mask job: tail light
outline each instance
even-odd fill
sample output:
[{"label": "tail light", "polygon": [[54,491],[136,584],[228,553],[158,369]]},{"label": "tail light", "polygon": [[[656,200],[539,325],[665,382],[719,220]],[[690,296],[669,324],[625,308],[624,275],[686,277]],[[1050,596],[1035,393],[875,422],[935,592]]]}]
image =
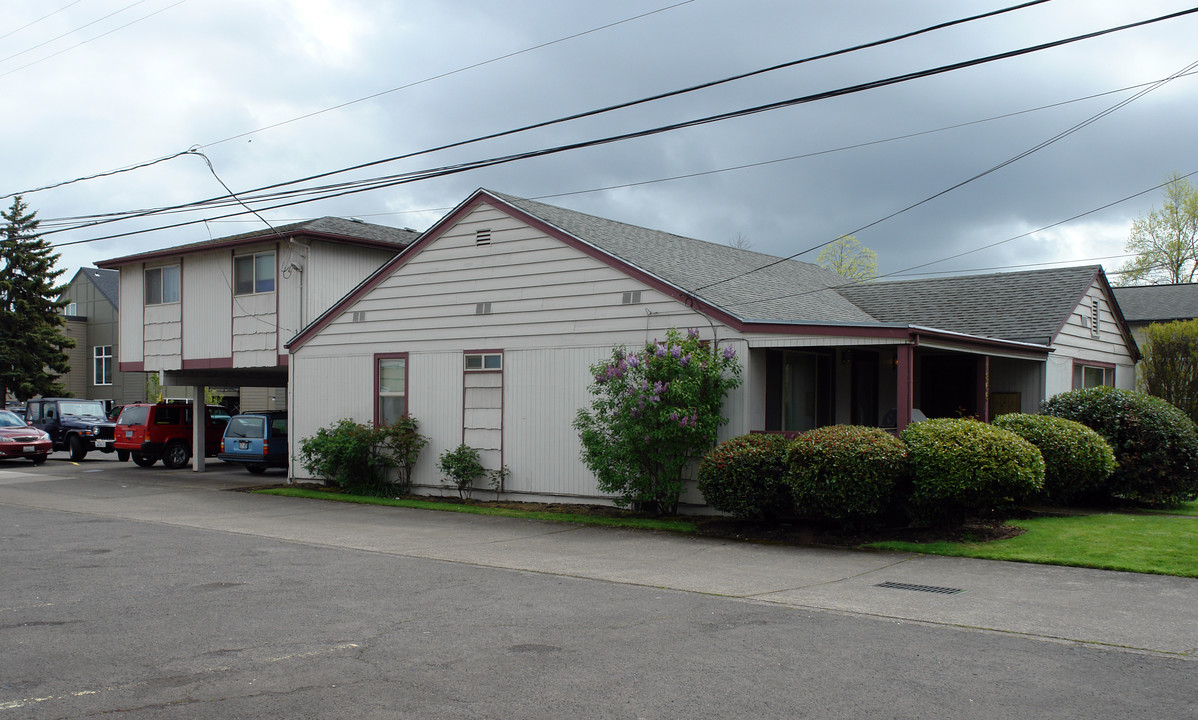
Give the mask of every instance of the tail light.
[{"label": "tail light", "polygon": [[269,442],[264,439],[262,445],[262,454],[265,455],[269,454]]}]

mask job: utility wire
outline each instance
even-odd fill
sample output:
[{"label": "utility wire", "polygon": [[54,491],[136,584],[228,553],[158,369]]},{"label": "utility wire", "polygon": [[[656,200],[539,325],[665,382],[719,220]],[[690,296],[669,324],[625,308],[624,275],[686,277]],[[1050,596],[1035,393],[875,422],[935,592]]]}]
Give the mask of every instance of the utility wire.
[{"label": "utility wire", "polygon": [[0,63],[3,63],[73,34],[121,13],[147,1],[145,0],[137,0],[137,1],[105,16],[101,17],[86,24],[21,51],[0,59]]},{"label": "utility wire", "polygon": [[[998,10],[942,23],[887,38],[812,56],[675,90],[553,119],[455,142],[281,183],[258,188],[249,192],[256,192],[314,180],[435,152],[464,146],[620,110],[733,82],[763,74],[857,51],[887,44],[956,25],[990,17],[1044,3],[1051,0],[1033,0]],[[360,99],[367,99],[432,80],[561,41],[558,40],[497,58]],[[230,137],[211,144],[218,144],[291,121]],[[334,109],[360,101],[356,100],[326,110]],[[574,36],[582,35],[604,28],[597,28]],[[23,191],[9,195],[26,194],[35,191]],[[293,120],[325,112],[323,110]],[[655,12],[671,9],[677,6],[669,6]]]},{"label": "utility wire", "polygon": [[132,171],[161,163],[192,152],[192,150],[179,152],[135,165],[104,172],[85,177],[77,178],[17,193],[11,193],[4,195],[0,195],[0,199],[5,199],[21,195],[52,189],[75,183]]},{"label": "utility wire", "polygon": [[14,34],[30,27],[83,1],[81,0],[75,0],[65,6],[53,11],[22,26],[8,32],[0,36],[0,41]]},{"label": "utility wire", "polygon": [[[1015,50],[879,80],[658,127],[553,147],[428,169],[343,183],[338,185],[287,191],[277,196],[282,197],[290,193],[311,193],[317,190],[325,192],[316,199],[326,199],[419,181],[522,160],[644,137],[750,115],[874,89],[1053,48],[1198,12],[1198,7],[1151,19]],[[90,223],[87,227],[186,208],[198,208],[228,198],[223,196]],[[202,219],[81,240],[56,246],[74,245],[202,223]],[[248,199],[262,199],[250,194],[344,172],[342,170],[262,187],[246,193]],[[314,201],[314,199],[302,199],[290,202],[279,203],[259,210],[276,209]],[[233,217],[235,213],[207,219],[215,220]],[[391,161],[379,160],[352,169]],[[42,234],[50,234],[66,231],[60,228]]]}]

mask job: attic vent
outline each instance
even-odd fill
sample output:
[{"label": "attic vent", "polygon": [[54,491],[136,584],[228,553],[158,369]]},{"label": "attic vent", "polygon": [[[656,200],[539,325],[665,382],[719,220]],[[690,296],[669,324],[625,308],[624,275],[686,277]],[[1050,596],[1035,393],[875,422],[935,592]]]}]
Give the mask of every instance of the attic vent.
[{"label": "attic vent", "polygon": [[642,291],[637,290],[635,291],[627,291],[622,294],[622,304],[641,304],[641,295]]},{"label": "attic vent", "polygon": [[354,311],[352,314],[352,322],[358,323],[366,321],[366,311]]},{"label": "attic vent", "polygon": [[491,229],[480,229],[476,231],[476,246],[485,246],[491,243]]},{"label": "attic vent", "polygon": [[1098,338],[1100,333],[1099,322],[1099,300],[1095,298],[1090,308],[1090,326],[1091,336],[1094,338]]},{"label": "attic vent", "polygon": [[481,302],[476,304],[475,315],[488,315],[492,313],[492,302]]}]

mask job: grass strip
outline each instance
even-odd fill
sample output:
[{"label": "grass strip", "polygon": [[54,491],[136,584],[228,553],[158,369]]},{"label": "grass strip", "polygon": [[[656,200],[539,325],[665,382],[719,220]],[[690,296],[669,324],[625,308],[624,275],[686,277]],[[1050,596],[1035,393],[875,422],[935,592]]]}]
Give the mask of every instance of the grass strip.
[{"label": "grass strip", "polygon": [[1157,509],[1147,510],[1147,512],[1159,514],[1177,515],[1194,516],[1198,517],[1198,499],[1194,501],[1183,503],[1176,508],[1164,509]]},{"label": "grass strip", "polygon": [[1072,566],[1198,578],[1198,521],[1184,517],[1114,514],[1101,514],[1088,516],[1050,517],[1016,520],[1009,523],[1025,530],[1021,536],[985,543],[955,542],[916,543],[901,541],[870,542],[866,547],[906,552]]},{"label": "grass strip", "polygon": [[697,526],[689,521],[631,517],[625,518],[584,515],[565,512],[533,511],[400,498],[384,498],[352,495],[297,488],[273,488],[254,491],[255,493],[361,504],[509,517],[544,521],[684,533],[697,533]]}]

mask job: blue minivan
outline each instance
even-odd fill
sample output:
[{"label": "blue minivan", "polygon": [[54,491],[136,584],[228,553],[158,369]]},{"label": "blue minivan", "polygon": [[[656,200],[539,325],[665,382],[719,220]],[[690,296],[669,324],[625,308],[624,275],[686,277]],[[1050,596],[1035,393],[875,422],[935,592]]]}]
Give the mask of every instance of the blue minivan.
[{"label": "blue minivan", "polygon": [[271,467],[286,468],[288,464],[287,417],[285,411],[238,414],[230,419],[224,433],[218,458],[225,461],[244,464],[249,472],[259,474]]}]

